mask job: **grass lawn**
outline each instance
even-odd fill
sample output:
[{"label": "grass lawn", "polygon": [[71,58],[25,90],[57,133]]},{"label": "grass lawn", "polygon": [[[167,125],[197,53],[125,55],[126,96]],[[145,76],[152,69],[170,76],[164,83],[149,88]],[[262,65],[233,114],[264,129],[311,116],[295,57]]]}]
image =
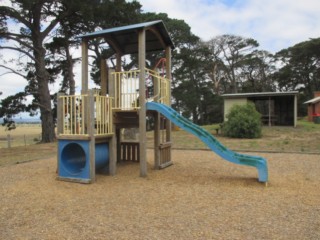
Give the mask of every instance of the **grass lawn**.
[{"label": "grass lawn", "polygon": [[[320,140],[320,124],[315,124],[304,120],[300,120],[295,128],[293,127],[271,127],[265,126],[262,130],[262,138],[258,139],[237,139],[225,137],[215,132],[219,125],[218,124],[214,125],[203,126],[206,130],[216,137],[219,141],[232,150],[245,151],[261,151],[284,152],[318,153],[320,153],[320,148],[319,144]],[[185,131],[181,130],[179,131],[174,131],[172,136],[174,148],[191,149],[207,149],[209,148],[195,136]],[[149,145],[151,148],[153,135],[152,133],[148,133]]]},{"label": "grass lawn", "polygon": [[[263,127],[263,136],[259,139],[236,139],[228,138],[216,133],[216,129],[219,125],[214,125],[202,126],[230,149],[238,151],[249,151],[301,153],[320,153],[320,124],[316,124],[303,120],[299,120],[296,128],[292,127]],[[40,125],[21,125],[14,130],[9,132],[13,139],[11,148],[7,148],[6,138],[8,133],[3,127],[0,127],[0,166],[28,161],[38,159],[51,157],[57,155],[57,143],[41,144],[35,144],[37,137],[38,139],[41,132]],[[172,132],[172,136],[173,148],[184,149],[208,149],[208,147],[193,135],[182,130]],[[148,147],[153,148],[153,132],[147,132]],[[25,144],[25,137],[31,140]]]}]

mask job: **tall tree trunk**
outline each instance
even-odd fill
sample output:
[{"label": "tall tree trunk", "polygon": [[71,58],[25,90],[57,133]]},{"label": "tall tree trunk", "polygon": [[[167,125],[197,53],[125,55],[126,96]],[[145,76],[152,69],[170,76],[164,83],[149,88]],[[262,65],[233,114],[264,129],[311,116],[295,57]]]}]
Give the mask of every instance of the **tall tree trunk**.
[{"label": "tall tree trunk", "polygon": [[32,12],[33,12],[33,19],[31,33],[31,37],[33,44],[33,52],[35,60],[35,69],[38,86],[38,90],[39,104],[41,116],[42,142],[52,142],[55,140],[54,125],[52,108],[51,103],[51,98],[48,83],[49,85],[49,81],[50,75],[46,69],[45,57],[46,55],[46,50],[43,45],[44,38],[49,34],[45,32],[41,32],[41,12],[42,4],[34,4]]},{"label": "tall tree trunk", "polygon": [[42,45],[42,41],[38,39],[34,39],[33,44],[34,42],[34,47],[35,65],[36,77],[37,75],[38,88],[39,104],[41,116],[42,140],[42,142],[52,142],[55,140],[54,125],[52,108],[51,103],[51,98],[48,83],[49,85],[49,78],[50,76],[46,69],[45,59],[45,55],[46,51]]},{"label": "tall tree trunk", "polygon": [[73,69],[73,60],[69,50],[69,46],[70,45],[66,44],[66,64],[66,72],[65,72],[67,76],[64,76],[67,78],[69,85],[69,93],[70,95],[74,95],[75,93],[75,83]]}]

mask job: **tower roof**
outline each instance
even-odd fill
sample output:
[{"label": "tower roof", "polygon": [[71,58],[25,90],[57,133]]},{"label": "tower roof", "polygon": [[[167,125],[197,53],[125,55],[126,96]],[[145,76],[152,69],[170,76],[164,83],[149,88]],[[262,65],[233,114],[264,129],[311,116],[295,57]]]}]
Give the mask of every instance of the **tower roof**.
[{"label": "tower roof", "polygon": [[153,51],[164,50],[168,46],[174,49],[174,45],[164,24],[161,20],[156,21],[147,22],[124,26],[112,28],[94,32],[79,36],[81,38],[84,40],[88,40],[96,38],[104,38],[106,41],[115,52],[121,52],[122,55],[129,54],[133,54],[138,52],[138,32],[143,29],[146,29],[146,52]]}]

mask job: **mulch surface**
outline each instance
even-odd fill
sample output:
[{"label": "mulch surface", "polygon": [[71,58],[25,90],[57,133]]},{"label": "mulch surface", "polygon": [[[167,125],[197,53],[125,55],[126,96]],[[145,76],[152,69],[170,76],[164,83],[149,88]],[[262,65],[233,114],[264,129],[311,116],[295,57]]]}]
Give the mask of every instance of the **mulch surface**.
[{"label": "mulch surface", "polygon": [[148,149],[148,178],[139,178],[139,165],[134,163],[121,163],[117,165],[117,176],[97,174],[95,183],[91,184],[70,183],[56,180],[56,170],[57,162],[55,158],[43,159],[20,164],[0,167],[0,239],[174,239],[320,239],[320,155],[263,153],[259,154],[267,159],[269,166],[269,182],[267,187],[257,181],[257,169],[249,167],[236,165],[223,160],[210,151],[193,151],[173,150],[174,165],[161,171],[153,170],[153,151]]}]

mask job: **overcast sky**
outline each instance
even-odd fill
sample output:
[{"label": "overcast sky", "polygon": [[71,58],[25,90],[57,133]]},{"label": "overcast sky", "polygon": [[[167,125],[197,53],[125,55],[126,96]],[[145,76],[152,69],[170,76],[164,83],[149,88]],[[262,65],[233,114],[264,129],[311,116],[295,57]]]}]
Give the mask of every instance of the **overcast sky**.
[{"label": "overcast sky", "polygon": [[170,18],[182,19],[190,26],[193,33],[204,40],[208,40],[218,35],[227,34],[233,34],[252,38],[258,41],[261,49],[274,53],[280,50],[309,39],[320,37],[320,0],[161,0],[157,1],[145,0],[139,0],[145,12],[160,12],[167,13]]},{"label": "overcast sky", "polygon": [[[169,17],[183,20],[190,26],[193,33],[204,40],[208,40],[218,35],[227,34],[233,34],[252,38],[258,41],[260,45],[260,49],[274,53],[280,50],[311,38],[316,38],[320,37],[320,0],[217,0],[139,0],[142,6],[143,12],[148,12],[167,13]],[[0,90],[3,94],[0,99],[13,94],[24,89],[26,81],[12,74],[1,76],[2,71],[0,68]],[[50,89],[55,90],[57,86],[50,86]],[[10,56],[6,52],[5,57]],[[81,77],[77,74],[76,79]],[[77,79],[79,84],[81,79]],[[80,85],[77,90],[80,91]]]}]

